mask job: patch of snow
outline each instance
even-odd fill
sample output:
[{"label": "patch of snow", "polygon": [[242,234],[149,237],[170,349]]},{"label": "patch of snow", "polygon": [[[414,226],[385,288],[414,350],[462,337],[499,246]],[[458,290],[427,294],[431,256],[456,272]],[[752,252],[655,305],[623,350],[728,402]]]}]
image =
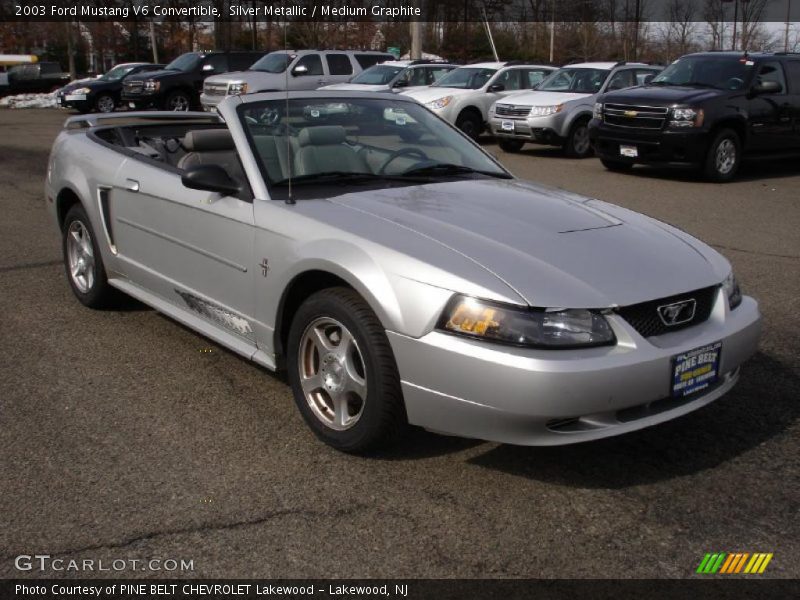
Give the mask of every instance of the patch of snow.
[{"label": "patch of snow", "polygon": [[21,94],[9,96],[0,99],[0,108],[22,109],[25,108],[58,108],[57,95],[57,91],[52,93],[28,94]]}]

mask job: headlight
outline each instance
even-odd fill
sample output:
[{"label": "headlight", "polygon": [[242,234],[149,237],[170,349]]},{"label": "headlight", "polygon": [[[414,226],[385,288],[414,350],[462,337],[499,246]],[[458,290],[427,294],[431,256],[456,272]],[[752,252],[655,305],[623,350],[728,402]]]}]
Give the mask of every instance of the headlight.
[{"label": "headlight", "polygon": [[600,120],[604,119],[603,118],[603,103],[598,102],[594,104],[593,113],[593,118]]},{"label": "headlight", "polygon": [[605,345],[615,343],[615,337],[605,317],[597,312],[584,309],[526,309],[483,301],[463,296],[456,296],[448,305],[439,321],[438,328],[448,332],[489,341],[520,346],[547,348],[569,348]]},{"label": "headlight", "polygon": [[444,96],[446,97],[439,98],[430,102],[426,103],[425,106],[435,110],[444,108],[450,104],[454,96]]},{"label": "headlight", "polygon": [[563,104],[558,105],[542,106],[533,106],[530,111],[529,116],[533,117],[548,116],[560,112],[563,108]]},{"label": "headlight", "polygon": [[87,87],[85,87],[81,88],[75,89],[69,92],[71,94],[87,94],[91,93],[91,89]]},{"label": "headlight", "polygon": [[742,300],[742,294],[737,280],[732,271],[722,283],[723,290],[728,300],[730,310],[734,309],[740,305]]},{"label": "headlight", "polygon": [[144,89],[149,92],[159,91],[160,87],[160,81],[152,80],[147,80],[144,84]]},{"label": "headlight", "polygon": [[239,82],[234,83],[230,83],[228,87],[228,94],[234,95],[245,94],[247,93],[248,85],[247,83]]},{"label": "headlight", "polygon": [[684,108],[673,108],[672,110],[671,119],[669,123],[670,127],[679,128],[700,127],[703,125],[704,117],[704,112],[702,109]]}]

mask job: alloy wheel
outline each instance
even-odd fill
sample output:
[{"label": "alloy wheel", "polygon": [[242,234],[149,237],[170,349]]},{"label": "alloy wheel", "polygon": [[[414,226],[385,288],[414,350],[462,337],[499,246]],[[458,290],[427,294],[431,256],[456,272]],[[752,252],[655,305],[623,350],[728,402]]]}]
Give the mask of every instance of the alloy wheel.
[{"label": "alloy wheel", "polygon": [[732,140],[728,138],[721,140],[716,150],[715,160],[716,168],[721,175],[727,175],[734,168],[737,159],[736,150],[736,146]]},{"label": "alloy wheel", "polygon": [[86,226],[80,221],[75,220],[70,224],[67,235],[67,257],[70,277],[76,288],[82,293],[86,294],[92,289],[95,279],[95,260],[91,236]]},{"label": "alloy wheel", "polygon": [[98,111],[104,113],[108,113],[113,112],[115,108],[115,104],[114,99],[110,96],[105,95],[98,98],[97,103],[97,107]]}]

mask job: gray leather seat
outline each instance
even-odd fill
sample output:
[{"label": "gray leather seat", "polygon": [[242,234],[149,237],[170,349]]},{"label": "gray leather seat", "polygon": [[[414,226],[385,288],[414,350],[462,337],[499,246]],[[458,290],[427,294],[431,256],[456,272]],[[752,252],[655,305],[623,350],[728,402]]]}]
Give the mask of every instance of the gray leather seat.
[{"label": "gray leather seat", "polygon": [[246,184],[246,178],[237,154],[234,142],[228,129],[207,129],[188,131],[182,142],[187,152],[180,160],[176,166],[180,169],[186,169],[193,166],[214,164],[223,167],[234,180],[241,184]]},{"label": "gray leather seat", "polygon": [[345,129],[338,125],[309,127],[301,130],[298,136],[298,142],[299,148],[295,157],[296,175],[301,175],[334,171],[354,172],[358,173],[371,172],[364,158],[357,153],[355,149],[345,143],[346,137]]}]

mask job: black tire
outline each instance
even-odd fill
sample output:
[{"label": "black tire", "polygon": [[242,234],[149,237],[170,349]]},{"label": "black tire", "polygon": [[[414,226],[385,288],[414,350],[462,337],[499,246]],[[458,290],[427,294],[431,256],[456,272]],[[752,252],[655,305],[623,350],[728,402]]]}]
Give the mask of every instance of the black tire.
[{"label": "black tire", "polygon": [[[364,453],[385,447],[398,439],[406,427],[407,421],[398,372],[393,354],[383,327],[366,302],[353,290],[346,288],[329,288],[313,294],[301,305],[293,319],[288,337],[287,352],[288,377],[298,409],[308,425],[319,439],[336,449],[351,453]],[[358,420],[348,429],[337,431],[316,415],[301,386],[301,371],[304,358],[300,356],[304,335],[312,324],[326,318],[336,320],[347,328],[355,340],[362,359],[367,391]],[[322,356],[317,357],[321,372]]]},{"label": "black tire", "polygon": [[[108,283],[106,274],[96,237],[88,217],[84,209],[80,204],[76,204],[68,212],[63,226],[62,241],[62,251],[67,279],[73,292],[79,301],[84,305],[91,308],[102,308],[113,304],[117,297],[116,292]],[[93,259],[90,269],[92,273],[92,283],[83,290],[79,278],[72,274],[70,266],[70,256],[69,239],[73,232],[73,228],[79,229],[78,223],[88,235]],[[88,284],[88,278],[83,282]]]},{"label": "black tire", "polygon": [[601,162],[605,168],[611,171],[618,172],[626,172],[632,170],[633,166],[633,163],[629,162],[612,160],[604,158],[600,158]]},{"label": "black tire", "polygon": [[112,95],[108,94],[99,94],[95,101],[94,108],[95,112],[104,113],[110,113],[115,111],[116,107],[116,103]]},{"label": "black tire", "polygon": [[588,127],[589,120],[581,119],[572,125],[563,146],[563,150],[568,157],[581,159],[587,158],[593,154],[593,150],[589,140]]},{"label": "black tire", "polygon": [[[733,129],[721,129],[716,135],[709,147],[703,171],[705,178],[709,181],[721,183],[732,181],[735,177],[741,163],[742,148],[739,136]],[[727,149],[733,153],[727,158],[722,156]]]},{"label": "black tire", "polygon": [[524,146],[525,142],[521,140],[511,139],[500,139],[498,143],[499,147],[505,152],[510,153],[518,153]]},{"label": "black tire", "polygon": [[459,115],[455,122],[456,127],[473,140],[477,141],[480,135],[482,129],[482,125],[480,117],[476,113],[471,110],[464,110]]},{"label": "black tire", "polygon": [[176,111],[185,112],[191,110],[193,105],[192,100],[188,93],[182,90],[177,90],[168,94],[164,100],[163,109],[169,111]]}]

